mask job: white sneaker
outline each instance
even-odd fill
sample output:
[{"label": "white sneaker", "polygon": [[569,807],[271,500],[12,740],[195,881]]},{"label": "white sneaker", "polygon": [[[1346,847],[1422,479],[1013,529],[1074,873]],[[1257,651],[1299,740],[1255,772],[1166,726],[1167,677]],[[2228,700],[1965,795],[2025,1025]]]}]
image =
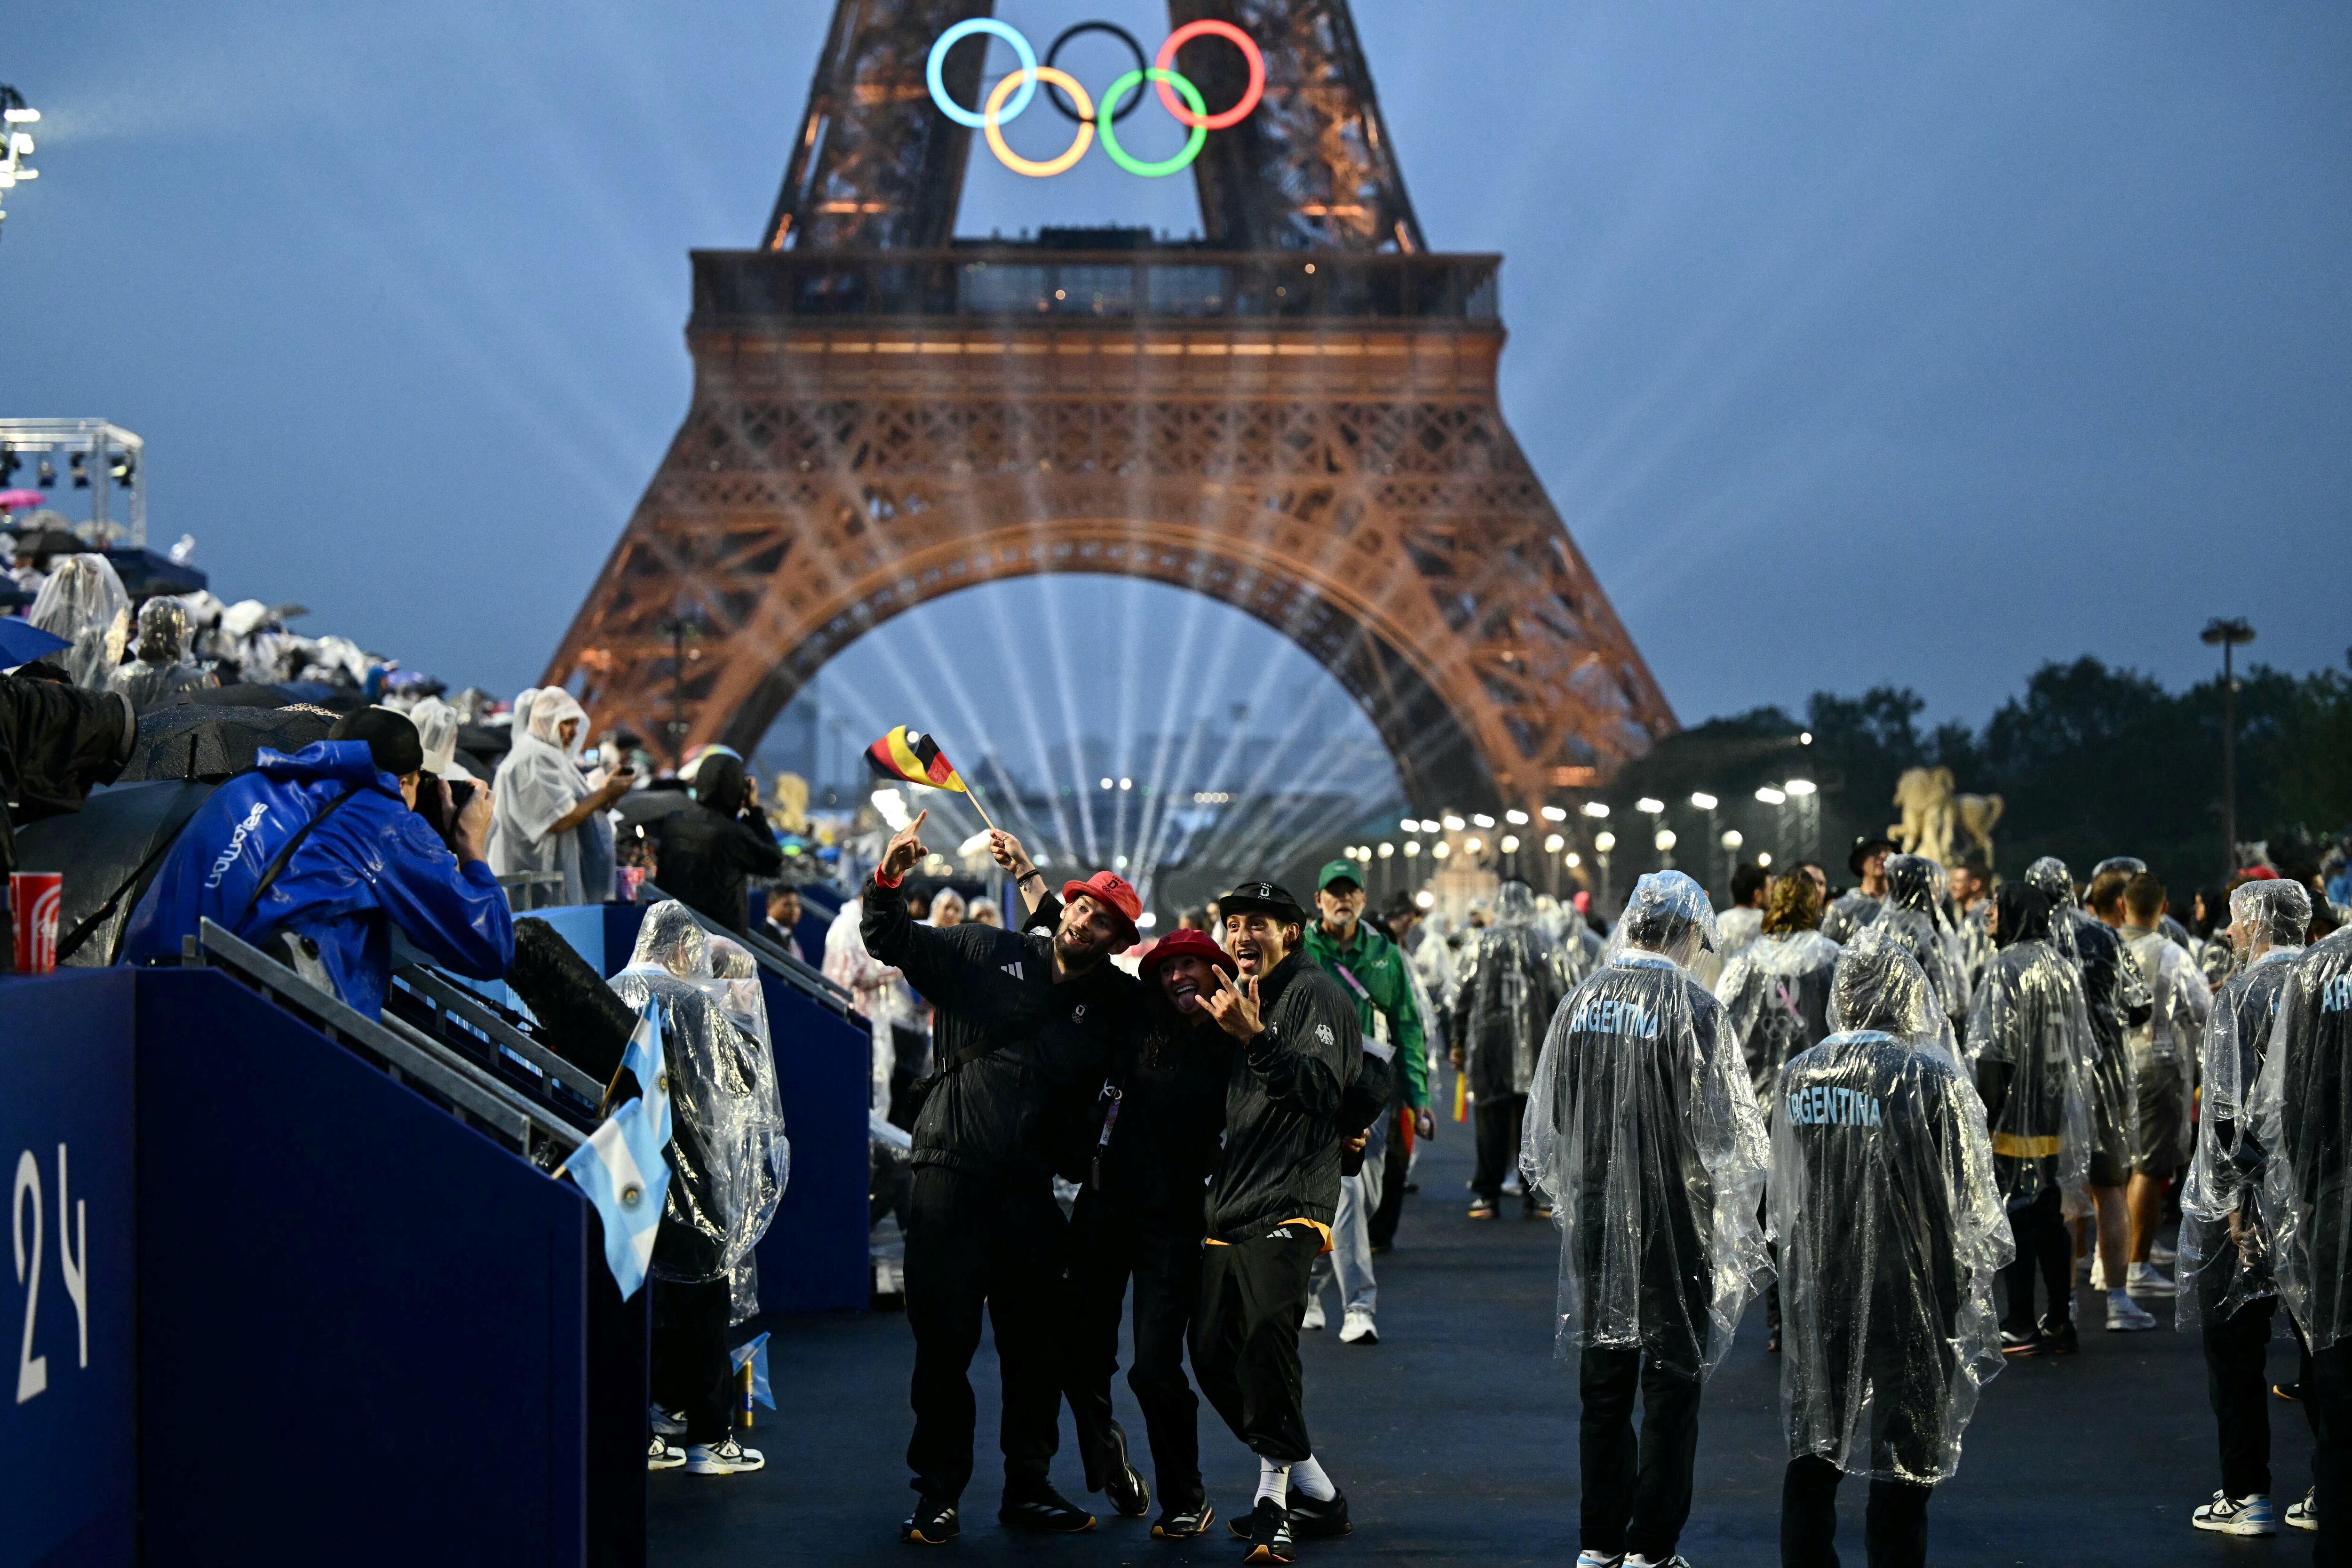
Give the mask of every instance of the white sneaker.
[{"label": "white sneaker", "polygon": [[1692,1568],[1686,1559],[1678,1553],[1663,1560],[1652,1559],[1638,1553],[1629,1553],[1623,1560],[1624,1568]]},{"label": "white sneaker", "polygon": [[2155,1297],[2170,1297],[2176,1293],[2176,1285],[2173,1279],[2147,1263],[2135,1263],[2128,1265],[2126,1289],[2130,1294]]},{"label": "white sneaker", "polygon": [[2160,1325],[2158,1318],[2131,1300],[2126,1292],[2112,1291],[2108,1293],[2108,1305],[2106,1327],[2109,1331],[2140,1331],[2157,1329]]},{"label": "white sneaker", "polygon": [[2192,1513],[2192,1525],[2200,1530],[2245,1536],[2264,1536],[2275,1534],[2271,1498],[2260,1494],[2231,1500],[2217,1489],[2210,1502],[2198,1507]]},{"label": "white sneaker", "polygon": [[1351,1308],[1346,1310],[1343,1326],[1339,1336],[1342,1343],[1380,1343],[1373,1314],[1364,1310]]},{"label": "white sneaker", "polygon": [[1326,1327],[1327,1321],[1326,1312],[1318,1294],[1310,1297],[1301,1321],[1301,1329],[1307,1331],[1321,1331]]},{"label": "white sneaker", "polygon": [[2105,1291],[2119,1287],[2109,1280],[2104,1258],[2099,1258],[2095,1257],[2090,1270],[2089,1284],[2094,1290]]},{"label": "white sneaker", "polygon": [[669,1445],[661,1435],[650,1438],[647,1458],[648,1471],[659,1471],[677,1468],[687,1463],[687,1456],[684,1450]]},{"label": "white sneaker", "polygon": [[2163,1268],[2168,1268],[2178,1261],[2178,1254],[2175,1248],[2166,1246],[2159,1241],[2151,1243],[2148,1263]]},{"label": "white sneaker", "polygon": [[657,1405],[649,1405],[650,1431],[662,1437],[675,1437],[683,1436],[688,1428],[684,1411],[666,1412]]},{"label": "white sneaker", "polygon": [[1576,1562],[1575,1568],[1621,1568],[1625,1560],[1622,1553],[1612,1554],[1601,1552],[1595,1549],[1581,1550]]},{"label": "white sneaker", "polygon": [[717,1445],[693,1445],[687,1450],[686,1462],[689,1474],[725,1475],[755,1471],[764,1467],[764,1457],[759,1450],[744,1447],[731,1436]]},{"label": "white sneaker", "polygon": [[2316,1531],[2318,1528],[2315,1502],[2315,1492],[2307,1492],[2305,1499],[2289,1506],[2284,1514],[2284,1522],[2292,1528],[2308,1531]]}]

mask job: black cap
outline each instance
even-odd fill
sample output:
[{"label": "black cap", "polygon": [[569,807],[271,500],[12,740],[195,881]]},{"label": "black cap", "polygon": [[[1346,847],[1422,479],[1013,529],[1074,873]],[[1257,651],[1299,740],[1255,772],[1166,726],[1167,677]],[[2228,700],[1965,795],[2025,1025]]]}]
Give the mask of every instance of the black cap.
[{"label": "black cap", "polygon": [[1863,874],[1863,861],[1877,851],[1895,852],[1899,847],[1894,841],[1883,836],[1865,835],[1857,837],[1847,862],[1850,872],[1857,877]]},{"label": "black cap", "polygon": [[1307,924],[1309,917],[1287,889],[1271,882],[1253,881],[1241,884],[1217,900],[1221,918],[1229,918],[1238,912],[1267,912],[1282,921]]},{"label": "black cap", "polygon": [[397,777],[422,771],[425,752],[415,726],[407,716],[380,706],[369,706],[340,718],[331,729],[328,739],[337,741],[358,741],[366,742],[375,767]]}]

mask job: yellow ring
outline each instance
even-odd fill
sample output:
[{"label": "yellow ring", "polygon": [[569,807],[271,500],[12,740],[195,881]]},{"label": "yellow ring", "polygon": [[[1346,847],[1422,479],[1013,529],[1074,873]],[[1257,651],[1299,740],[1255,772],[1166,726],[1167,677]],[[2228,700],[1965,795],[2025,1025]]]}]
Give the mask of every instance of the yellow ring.
[{"label": "yellow ring", "polygon": [[1083,157],[1095,137],[1094,104],[1084,88],[1071,76],[1055,68],[1040,66],[1034,71],[1035,78],[1069,93],[1076,104],[1082,121],[1074,142],[1063,154],[1046,163],[1023,159],[1011,151],[1003,135],[1000,116],[1004,101],[1029,73],[1017,71],[1004,77],[992,92],[983,111],[983,131],[994,153],[1003,164],[1013,172],[1033,177],[1048,177],[1066,171]]}]

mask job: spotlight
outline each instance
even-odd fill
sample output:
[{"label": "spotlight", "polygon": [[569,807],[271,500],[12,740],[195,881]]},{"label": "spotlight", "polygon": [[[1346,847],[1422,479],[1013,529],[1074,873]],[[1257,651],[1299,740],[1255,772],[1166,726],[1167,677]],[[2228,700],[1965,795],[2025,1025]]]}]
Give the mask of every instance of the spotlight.
[{"label": "spotlight", "polygon": [[1690,797],[1690,802],[1693,806],[1703,811],[1712,811],[1717,809],[1719,805],[1717,798],[1711,795],[1704,792],[1694,792]]},{"label": "spotlight", "polygon": [[21,462],[13,448],[0,447],[0,485],[6,485],[21,466]]},{"label": "spotlight", "polygon": [[1772,856],[1768,852],[1759,851],[1756,858],[1757,864],[1762,868],[1769,868],[1772,862]]},{"label": "spotlight", "polygon": [[1416,893],[1414,900],[1416,907],[1424,910],[1433,907],[1435,901],[1433,894],[1425,889]]},{"label": "spotlight", "polygon": [[1744,837],[1737,828],[1725,830],[1720,840],[1727,850],[1737,851],[1744,843]]},{"label": "spotlight", "polygon": [[1408,858],[1417,858],[1421,852],[1422,847],[1418,840],[1408,840],[1403,847],[1403,853]]},{"label": "spotlight", "polygon": [[1581,810],[1586,816],[1595,819],[1606,819],[1610,815],[1610,808],[1606,804],[1596,801],[1588,801],[1582,805]]},{"label": "spotlight", "polygon": [[1465,840],[1465,850],[1475,855],[1484,847],[1484,842],[1482,838],[1473,836]]},{"label": "spotlight", "polygon": [[1443,859],[1447,858],[1451,853],[1450,844],[1444,841],[1440,841],[1433,846],[1431,853],[1434,858]]},{"label": "spotlight", "polygon": [[1569,852],[1564,858],[1564,863],[1569,868],[1573,869],[1580,868],[1581,864],[1581,858],[1580,855],[1574,852]]},{"label": "spotlight", "polygon": [[1383,841],[1378,847],[1378,858],[1384,859],[1392,858],[1395,852],[1395,846],[1392,842]]},{"label": "spotlight", "polygon": [[1472,824],[1480,829],[1490,829],[1496,826],[1495,820],[1492,816],[1483,814],[1473,814],[1471,820]]},{"label": "spotlight", "polygon": [[1127,868],[1129,864],[1129,858],[1124,853],[1114,857],[1114,868],[1122,870]]},{"label": "spotlight", "polygon": [[1530,820],[1526,812],[1515,809],[1506,811],[1505,821],[1513,826],[1528,826]]},{"label": "spotlight", "polygon": [[90,484],[86,454],[78,452],[69,456],[69,468],[73,488],[79,489],[89,489]]},{"label": "spotlight", "polygon": [[1467,825],[1463,818],[1455,815],[1448,814],[1443,819],[1443,826],[1446,831],[1456,832],[1462,831]]},{"label": "spotlight", "polygon": [[1132,780],[1129,777],[1121,777],[1118,782],[1120,791],[1130,791],[1132,787]]},{"label": "spotlight", "polygon": [[1654,836],[1654,842],[1656,848],[1662,852],[1672,851],[1677,841],[1677,835],[1671,828],[1660,828]]},{"label": "spotlight", "polygon": [[1099,782],[1099,787],[1106,792],[1114,787],[1114,782],[1111,778],[1104,777]]},{"label": "spotlight", "polygon": [[1776,806],[1785,804],[1787,797],[1783,792],[1768,785],[1760,787],[1755,791],[1755,798],[1761,803]]},{"label": "spotlight", "polygon": [[1564,847],[1566,841],[1564,836],[1556,833],[1547,836],[1543,842],[1543,847],[1547,853],[1558,853]]},{"label": "spotlight", "polygon": [[1655,815],[1663,813],[1664,806],[1663,802],[1653,797],[1645,796],[1636,801],[1635,809],[1645,814]]},{"label": "spotlight", "polygon": [[1568,815],[1564,808],[1555,805],[1545,805],[1540,812],[1546,821],[1558,823],[1565,821]]},{"label": "spotlight", "polygon": [[1409,834],[1416,832],[1421,830],[1421,825],[1417,819],[1412,818],[1405,818],[1401,820],[1400,827],[1402,832]]},{"label": "spotlight", "polygon": [[1801,745],[1810,746],[1814,742],[1814,737],[1811,731],[1804,731],[1800,734],[1799,741]]},{"label": "spotlight", "polygon": [[137,460],[133,455],[126,451],[114,454],[109,464],[108,470],[110,478],[121,488],[129,489],[135,472]]},{"label": "spotlight", "polygon": [[1157,912],[1146,910],[1138,916],[1136,923],[1139,930],[1150,930],[1157,925]]},{"label": "spotlight", "polygon": [[1595,836],[1595,847],[1597,851],[1604,855],[1613,850],[1617,843],[1616,835],[1605,830]]},{"label": "spotlight", "polygon": [[1507,854],[1515,853],[1519,848],[1520,841],[1515,835],[1506,835],[1499,841],[1498,847],[1503,853]]},{"label": "spotlight", "polygon": [[1791,796],[1802,796],[1816,794],[1818,786],[1814,782],[1807,779],[1796,778],[1788,780],[1783,786],[1786,794]]},{"label": "spotlight", "polygon": [[41,489],[53,489],[57,482],[57,475],[53,463],[45,458],[38,463],[37,482]]}]

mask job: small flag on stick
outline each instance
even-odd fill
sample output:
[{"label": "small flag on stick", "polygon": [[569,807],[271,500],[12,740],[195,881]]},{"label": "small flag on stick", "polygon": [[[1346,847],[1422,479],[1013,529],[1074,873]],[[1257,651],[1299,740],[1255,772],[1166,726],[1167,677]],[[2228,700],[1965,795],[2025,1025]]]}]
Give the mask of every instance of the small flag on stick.
[{"label": "small flag on stick", "polygon": [[866,754],[869,766],[877,775],[924,786],[954,791],[967,795],[989,829],[995,828],[982,803],[931,737],[903,725],[895,728],[871,745]]},{"label": "small flag on stick", "polygon": [[672,1172],[663,1153],[673,1131],[661,1030],[655,1010],[659,1004],[649,1001],[625,1055],[624,1065],[635,1078],[642,1093],[620,1106],[554,1173],[568,1174],[600,1214],[606,1260],[625,1300],[633,1297],[646,1279]]}]

